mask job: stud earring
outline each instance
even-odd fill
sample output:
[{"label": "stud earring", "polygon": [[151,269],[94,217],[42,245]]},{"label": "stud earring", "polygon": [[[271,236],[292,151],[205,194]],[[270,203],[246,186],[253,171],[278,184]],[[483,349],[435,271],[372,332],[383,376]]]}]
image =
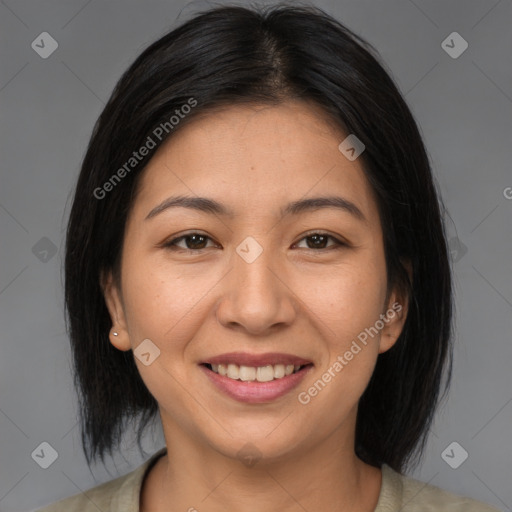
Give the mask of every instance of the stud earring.
[{"label": "stud earring", "polygon": [[117,332],[113,332],[114,337],[115,336],[118,336],[118,333]]}]

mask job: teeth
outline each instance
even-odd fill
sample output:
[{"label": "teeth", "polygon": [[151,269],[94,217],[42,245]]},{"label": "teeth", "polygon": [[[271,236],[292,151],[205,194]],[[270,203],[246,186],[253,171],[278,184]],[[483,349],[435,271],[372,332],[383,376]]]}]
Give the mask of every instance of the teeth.
[{"label": "teeth", "polygon": [[256,380],[260,382],[265,382],[272,381],[274,378],[274,369],[272,365],[268,365],[264,367],[258,367],[256,371]]},{"label": "teeth", "polygon": [[236,380],[251,382],[251,381],[266,382],[282,378],[298,371],[302,367],[299,365],[284,365],[282,364],[270,365],[259,367],[239,366],[235,364],[212,364],[211,366],[213,371],[223,376]]},{"label": "teeth", "polygon": [[227,375],[228,377],[233,379],[236,380],[239,378],[239,371],[240,369],[238,365],[232,364],[228,364],[227,369]]},{"label": "teeth", "polygon": [[274,378],[279,379],[279,378],[283,378],[285,375],[285,369],[284,365],[280,364],[276,364],[278,365],[274,365],[273,369],[274,371]]},{"label": "teeth", "polygon": [[253,367],[241,366],[240,365],[239,372],[239,379],[243,381],[252,381],[256,379],[256,373],[257,369]]}]

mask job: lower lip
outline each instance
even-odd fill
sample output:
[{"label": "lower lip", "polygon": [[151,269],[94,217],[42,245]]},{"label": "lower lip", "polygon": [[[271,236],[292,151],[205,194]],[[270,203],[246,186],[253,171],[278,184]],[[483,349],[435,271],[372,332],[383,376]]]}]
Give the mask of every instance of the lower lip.
[{"label": "lower lip", "polygon": [[306,375],[313,367],[313,365],[309,365],[297,372],[285,377],[267,382],[250,381],[250,382],[232,379],[221,375],[211,370],[204,365],[200,365],[200,367],[214,385],[220,390],[235,400],[246,403],[263,403],[270,402],[286,394],[299,385]]}]

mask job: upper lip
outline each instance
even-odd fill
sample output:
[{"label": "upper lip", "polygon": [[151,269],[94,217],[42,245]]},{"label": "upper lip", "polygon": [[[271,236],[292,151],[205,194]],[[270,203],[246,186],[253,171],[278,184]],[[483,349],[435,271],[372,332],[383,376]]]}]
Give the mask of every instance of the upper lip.
[{"label": "upper lip", "polygon": [[276,353],[253,354],[242,352],[233,352],[211,357],[201,363],[204,364],[235,364],[239,366],[260,367],[270,365],[282,364],[287,365],[304,365],[311,364],[311,361],[299,357],[291,354]]}]

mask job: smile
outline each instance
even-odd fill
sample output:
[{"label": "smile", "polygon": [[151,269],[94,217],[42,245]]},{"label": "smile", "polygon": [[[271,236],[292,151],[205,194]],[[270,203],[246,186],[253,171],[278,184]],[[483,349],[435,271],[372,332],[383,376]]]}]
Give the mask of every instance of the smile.
[{"label": "smile", "polygon": [[[292,357],[258,356],[237,355],[234,357],[220,357],[213,358],[208,362],[200,363],[199,367],[217,391],[239,402],[249,404],[268,403],[286,395],[299,385],[306,376],[314,367],[313,363],[302,359]],[[269,359],[276,361],[282,361],[274,364],[269,364]],[[237,359],[239,364],[235,363],[232,359]],[[230,358],[231,362],[225,361]]]}]

